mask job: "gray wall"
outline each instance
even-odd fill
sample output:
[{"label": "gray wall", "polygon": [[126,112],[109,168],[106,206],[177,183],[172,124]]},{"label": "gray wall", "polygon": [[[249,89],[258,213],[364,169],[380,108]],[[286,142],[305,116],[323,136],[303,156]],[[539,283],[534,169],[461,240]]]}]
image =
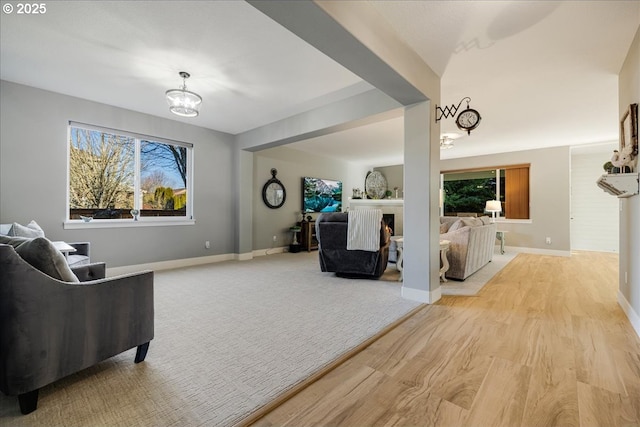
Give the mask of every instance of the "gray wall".
[{"label": "gray wall", "polygon": [[[507,245],[558,251],[570,251],[570,147],[559,147],[482,156],[445,160],[441,160],[441,170],[464,169],[530,163],[530,207],[531,223],[506,222],[499,225],[500,230],[507,230]],[[390,187],[398,184],[402,189],[402,183],[397,177],[402,175],[402,165],[376,168],[386,176]],[[544,244],[547,236],[552,237],[552,245]]]},{"label": "gray wall", "polygon": [[[361,186],[368,169],[364,166],[320,156],[314,156],[301,151],[281,146],[254,153],[253,236],[253,250],[261,250],[285,246],[291,244],[292,234],[288,229],[301,219],[302,203],[302,189],[301,178],[305,176],[339,180],[343,181],[343,211],[348,205],[347,199],[351,194],[351,188]],[[270,169],[275,167],[278,171],[277,178],[284,184],[287,194],[285,203],[280,209],[269,209],[262,200],[262,186],[271,178]],[[273,242],[273,235],[277,236],[277,241]],[[319,214],[311,214],[314,219]]]},{"label": "gray wall", "polygon": [[[636,331],[640,336],[640,206],[640,195],[620,200],[620,228],[619,283],[621,293],[630,305],[636,317],[630,316]],[[628,109],[630,103],[640,103],[640,29],[639,29],[629,50],[627,57],[619,75],[619,118]]]},{"label": "gray wall", "polygon": [[[508,222],[499,224],[499,229],[508,231],[506,238],[507,245],[548,250],[563,251],[570,252],[570,148],[566,146],[553,148],[523,151],[441,161],[441,170],[464,169],[530,163],[530,215],[531,223]],[[545,244],[545,237],[551,237],[552,245]]]},{"label": "gray wall", "polygon": [[[41,225],[50,239],[69,241],[91,241],[92,260],[104,261],[111,267],[229,253],[234,251],[235,197],[230,182],[233,164],[233,139],[231,135],[186,124],[8,82],[2,80],[0,88],[2,94],[0,108],[0,223],[14,222],[27,223],[33,219]],[[62,226],[66,216],[67,150],[67,127],[69,121],[75,121],[192,143],[194,147],[194,211],[195,225],[155,227],[66,230]],[[204,247],[204,240],[211,240],[212,247],[208,251]]]}]

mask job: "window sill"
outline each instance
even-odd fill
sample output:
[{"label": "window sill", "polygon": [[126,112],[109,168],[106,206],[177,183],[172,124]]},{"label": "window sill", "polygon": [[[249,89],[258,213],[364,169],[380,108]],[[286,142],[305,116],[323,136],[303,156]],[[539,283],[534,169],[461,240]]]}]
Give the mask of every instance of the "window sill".
[{"label": "window sill", "polygon": [[496,218],[495,222],[499,224],[502,223],[525,224],[532,224],[533,221],[530,219],[514,219]]},{"label": "window sill", "polygon": [[89,229],[112,228],[162,227],[167,226],[176,226],[195,225],[195,220],[191,219],[182,219],[174,220],[145,218],[137,221],[130,219],[107,219],[93,220],[89,222],[85,222],[81,220],[68,220],[63,223],[63,229]]}]

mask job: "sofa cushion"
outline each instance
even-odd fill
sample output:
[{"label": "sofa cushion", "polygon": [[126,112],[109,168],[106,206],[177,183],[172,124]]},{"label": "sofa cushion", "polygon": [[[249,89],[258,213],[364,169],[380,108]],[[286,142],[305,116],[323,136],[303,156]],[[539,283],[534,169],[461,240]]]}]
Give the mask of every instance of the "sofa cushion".
[{"label": "sofa cushion", "polygon": [[464,227],[465,225],[462,220],[457,220],[450,226],[447,232],[452,232]]},{"label": "sofa cushion", "polygon": [[26,226],[24,226],[18,223],[13,223],[11,228],[7,234],[10,236],[27,237],[31,238],[40,237],[45,237],[44,232],[40,226],[33,220]]},{"label": "sofa cushion", "polygon": [[440,224],[440,229],[439,233],[442,234],[447,233],[449,229],[450,225],[449,223],[445,222]]},{"label": "sofa cushion", "polygon": [[483,216],[479,218],[482,221],[483,225],[487,225],[491,224],[491,218],[487,216]]},{"label": "sofa cushion", "polygon": [[15,249],[19,256],[35,268],[48,275],[56,279],[68,282],[80,282],[71,270],[63,254],[47,239],[43,237],[36,237],[38,238],[29,239],[16,247]]},{"label": "sofa cushion", "polygon": [[482,226],[483,224],[482,220],[481,220],[478,218],[473,217],[470,217],[466,218],[461,218],[461,222],[462,221],[464,225],[469,226]]}]

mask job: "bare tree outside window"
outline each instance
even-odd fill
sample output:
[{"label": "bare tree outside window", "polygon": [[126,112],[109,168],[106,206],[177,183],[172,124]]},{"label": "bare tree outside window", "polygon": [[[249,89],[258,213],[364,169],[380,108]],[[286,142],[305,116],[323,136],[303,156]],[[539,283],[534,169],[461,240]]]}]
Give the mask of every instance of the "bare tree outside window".
[{"label": "bare tree outside window", "polygon": [[186,207],[187,188],[187,147],[152,141],[143,140],[140,147],[141,157],[141,168],[142,182],[151,184],[146,188],[142,187],[144,192],[143,199],[143,207],[142,216],[155,214],[148,211],[180,211]]},{"label": "bare tree outside window", "polygon": [[70,137],[70,165],[69,172],[70,208],[87,209],[131,209],[133,205],[134,185],[134,156],[135,142],[132,138],[79,128],[71,128]]},{"label": "bare tree outside window", "polygon": [[69,219],[78,219],[82,216],[90,216],[96,219],[125,219],[132,218],[131,209],[137,209],[140,217],[183,217],[187,216],[189,187],[189,157],[192,149],[188,144],[151,140],[122,132],[88,128],[70,124],[69,187]]}]

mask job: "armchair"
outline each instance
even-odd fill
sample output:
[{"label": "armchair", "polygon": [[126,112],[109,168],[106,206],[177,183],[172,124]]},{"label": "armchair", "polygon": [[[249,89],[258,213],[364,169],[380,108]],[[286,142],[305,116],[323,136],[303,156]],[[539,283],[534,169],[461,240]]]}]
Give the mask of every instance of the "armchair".
[{"label": "armchair", "polygon": [[113,356],[137,346],[135,363],[143,362],[154,333],[153,272],[149,271],[104,279],[105,269],[104,263],[90,264],[72,269],[80,282],[66,282],[50,276],[35,268],[24,260],[11,245],[0,244],[0,390],[6,395],[17,395],[21,411],[25,415],[36,409],[39,389],[59,379],[87,368]]},{"label": "armchair", "polygon": [[316,234],[319,244],[319,256],[321,271],[326,272],[335,272],[339,277],[377,279],[383,274],[387,266],[389,254],[390,234],[385,224],[381,222],[379,234],[380,242],[380,247],[379,251],[347,250],[348,218],[348,213],[323,213],[316,219]]}]

